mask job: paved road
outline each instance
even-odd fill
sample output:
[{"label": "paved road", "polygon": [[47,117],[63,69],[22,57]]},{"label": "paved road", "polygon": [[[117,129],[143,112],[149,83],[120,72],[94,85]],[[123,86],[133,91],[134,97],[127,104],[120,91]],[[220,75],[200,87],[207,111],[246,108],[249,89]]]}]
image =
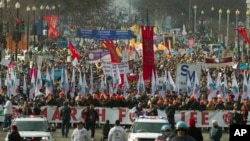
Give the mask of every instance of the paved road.
[{"label": "paved road", "polygon": [[[67,138],[61,136],[61,130],[58,128],[55,133],[54,136],[56,140],[57,141],[70,141],[70,136]],[[97,129],[96,132],[96,133],[95,137],[96,141],[100,141],[101,135],[101,129]],[[229,141],[229,134],[227,133],[223,133],[223,137],[222,137],[221,141]],[[4,141],[5,135],[6,137],[6,132],[0,131],[0,141]],[[208,134],[207,130],[206,132],[205,130],[203,134],[204,140],[205,141],[209,141]],[[70,134],[71,136],[72,130],[75,128],[71,128],[69,134],[70,132],[69,136]],[[90,135],[90,130],[89,133]]]}]

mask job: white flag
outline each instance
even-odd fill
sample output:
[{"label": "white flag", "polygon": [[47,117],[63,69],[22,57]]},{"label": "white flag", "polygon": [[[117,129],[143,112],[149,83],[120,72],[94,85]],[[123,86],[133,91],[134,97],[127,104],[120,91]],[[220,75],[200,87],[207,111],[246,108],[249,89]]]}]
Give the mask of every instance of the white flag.
[{"label": "white flag", "polygon": [[33,99],[35,92],[35,75],[33,72],[31,78],[31,83],[29,89],[30,89],[29,92],[29,98],[32,99]]},{"label": "white flag", "polygon": [[235,97],[234,98],[235,101],[238,101],[239,95],[239,89],[235,74],[234,72],[232,75],[232,92]]},{"label": "white flag", "polygon": [[45,89],[45,93],[46,95],[54,93],[53,92],[53,88],[52,81],[50,77],[50,75],[48,69],[46,71],[46,76]]},{"label": "white flag", "polygon": [[210,74],[208,71],[207,82],[208,96],[208,100],[211,100],[214,96],[215,98],[216,90],[216,85],[212,79]]},{"label": "white flag", "polygon": [[241,98],[241,102],[245,101],[243,100],[246,99],[247,99],[248,93],[248,84],[247,79],[244,71],[243,87],[243,93]]},{"label": "white flag", "polygon": [[193,88],[193,95],[197,100],[200,96],[200,88],[199,79],[196,71],[195,73],[195,78]]},{"label": "white flag", "polygon": [[73,67],[72,75],[71,82],[70,95],[72,99],[74,98],[75,94],[75,70]]},{"label": "white flag", "polygon": [[138,83],[137,84],[137,88],[138,94],[140,94],[145,91],[145,88],[143,76],[142,72],[140,72],[139,77]]}]

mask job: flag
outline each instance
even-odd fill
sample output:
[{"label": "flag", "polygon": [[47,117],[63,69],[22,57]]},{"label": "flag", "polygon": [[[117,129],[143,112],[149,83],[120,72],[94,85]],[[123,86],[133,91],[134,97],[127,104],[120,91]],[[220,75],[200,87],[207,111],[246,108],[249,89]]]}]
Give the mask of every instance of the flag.
[{"label": "flag", "polygon": [[139,95],[140,94],[145,91],[145,88],[143,76],[142,72],[140,72],[138,81],[137,86],[137,90]]},{"label": "flag", "polygon": [[78,60],[80,59],[80,57],[78,53],[73,45],[71,41],[69,41],[69,47],[72,58],[76,59],[75,58]]},{"label": "flag", "polygon": [[112,61],[111,60],[110,54],[109,51],[105,50],[106,51],[101,50],[99,51],[89,51],[88,54],[88,59],[89,63],[98,63],[103,61],[108,62]]},{"label": "flag", "polygon": [[151,76],[152,70],[155,70],[154,53],[154,46],[153,34],[154,36],[153,26],[143,26],[141,27],[142,37],[142,49],[143,53],[142,58],[143,79],[146,81],[148,81],[149,80]]},{"label": "flag", "polygon": [[75,94],[75,70],[73,67],[72,73],[71,82],[70,91],[70,95],[72,99],[74,98]]},{"label": "flag", "polygon": [[40,91],[40,90],[42,87],[42,81],[41,72],[39,68],[38,69],[36,82],[35,95],[38,95]]},{"label": "flag", "polygon": [[119,87],[119,86],[121,83],[121,79],[120,72],[118,67],[118,63],[116,66],[115,82],[114,89],[114,93],[117,93],[117,91]]},{"label": "flag", "polygon": [[232,66],[233,64],[233,58],[231,57],[227,57],[223,58],[205,58],[205,64],[206,68],[208,68],[213,67],[211,68],[223,67]]},{"label": "flag", "polygon": [[36,84],[35,79],[35,74],[33,73],[31,77],[31,83],[29,89],[29,99],[33,99],[35,92],[35,82]]},{"label": "flag", "polygon": [[53,38],[58,36],[58,32],[56,28],[57,27],[58,17],[57,15],[44,15],[43,18],[46,22],[47,20],[48,32],[48,36],[49,38]]},{"label": "flag", "polygon": [[239,27],[235,30],[237,30],[239,34],[243,37],[248,44],[250,44],[250,39],[248,37],[248,33],[246,31],[245,27]]},{"label": "flag", "polygon": [[127,91],[130,87],[128,82],[127,75],[125,72],[125,69],[124,71],[124,78],[123,91],[123,95],[126,96],[127,96]]},{"label": "flag", "polygon": [[189,77],[187,77],[187,95],[190,96],[192,95],[192,87],[191,82]]},{"label": "flag", "polygon": [[208,100],[211,100],[214,96],[215,98],[216,90],[216,85],[211,77],[210,73],[208,71],[207,80],[207,86],[208,92],[207,90],[208,96]]},{"label": "flag", "polygon": [[[113,94],[114,90],[113,91],[113,86],[114,86],[116,82],[114,81],[116,81],[114,75],[113,69],[112,65],[111,65],[109,77],[109,92],[113,92],[109,94]],[[111,86],[112,86],[112,87],[111,88]],[[112,90],[111,91],[111,89],[112,89]]]},{"label": "flag", "polygon": [[167,72],[165,71],[162,84],[162,88],[161,92],[162,90],[162,95],[164,95],[167,90],[168,81],[167,80]]},{"label": "flag", "polygon": [[65,69],[61,69],[61,77],[60,84],[60,88],[66,95],[69,89],[68,79],[67,72]]},{"label": "flag", "polygon": [[235,74],[234,72],[232,75],[232,92],[234,96],[234,101],[238,101],[239,95],[239,89]]},{"label": "flag", "polygon": [[170,71],[168,71],[168,75],[169,89],[171,91],[176,91],[176,86],[172,78]]},{"label": "flag", "polygon": [[222,99],[225,100],[227,95],[228,95],[229,91],[228,86],[226,73],[224,76],[224,81],[223,94]]},{"label": "flag", "polygon": [[83,94],[83,85],[82,74],[83,73],[79,72],[78,86],[78,89],[81,94],[82,96]]},{"label": "flag", "polygon": [[222,92],[221,81],[221,77],[218,73],[216,81],[216,96],[220,94],[221,96]]},{"label": "flag", "polygon": [[155,80],[155,76],[154,71],[152,71],[151,80],[151,88],[152,96],[156,95],[155,94],[156,88],[155,84],[156,86]]},{"label": "flag", "polygon": [[93,94],[94,90],[93,79],[93,73],[92,66],[90,66],[90,80],[89,93],[92,94]]},{"label": "flag", "polygon": [[83,95],[87,95],[86,94],[88,90],[86,78],[86,75],[84,74],[83,78],[82,82],[83,80],[83,89],[82,92],[83,90]]},{"label": "flag", "polygon": [[46,71],[46,75],[45,88],[45,93],[46,97],[48,94],[52,94],[53,92],[53,87],[52,82],[48,69]]},{"label": "flag", "polygon": [[53,85],[55,82],[55,77],[54,70],[54,66],[51,71],[51,79]]},{"label": "flag", "polygon": [[28,97],[27,94],[28,91],[27,90],[26,78],[24,74],[23,83],[23,94]]},{"label": "flag", "polygon": [[16,76],[14,72],[13,68],[11,68],[10,81],[11,81],[10,90],[10,94],[13,94],[14,96],[17,95],[17,85],[18,87]]},{"label": "flag", "polygon": [[10,77],[8,72],[7,72],[5,80],[5,86],[7,86],[7,94],[10,98],[10,92],[11,82]]},{"label": "flag", "polygon": [[243,100],[246,99],[247,99],[248,95],[248,84],[247,79],[244,71],[243,85],[243,93],[241,98],[241,102],[245,101]]},{"label": "flag", "polygon": [[200,96],[200,88],[199,79],[196,71],[195,73],[195,78],[193,86],[192,94],[197,100]]},{"label": "flag", "polygon": [[[100,86],[101,84],[100,88],[101,92],[105,92],[104,91],[106,88],[106,76],[104,74],[101,78],[101,82]],[[104,79],[105,79],[105,80],[104,81]]]},{"label": "flag", "polygon": [[116,48],[113,41],[111,40],[104,40],[103,42],[102,40],[102,45],[108,49],[110,54],[112,64],[113,63],[119,63],[121,61],[116,49]]}]

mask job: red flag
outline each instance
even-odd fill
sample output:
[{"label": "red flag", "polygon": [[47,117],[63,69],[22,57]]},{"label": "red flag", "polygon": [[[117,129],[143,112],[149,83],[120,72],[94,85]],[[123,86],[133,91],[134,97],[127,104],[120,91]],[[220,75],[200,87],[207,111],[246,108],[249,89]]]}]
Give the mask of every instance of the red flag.
[{"label": "red flag", "polygon": [[154,33],[153,28],[155,27],[151,26],[143,26],[141,27],[142,39],[143,56],[143,78],[145,81],[150,80],[152,72],[153,71],[155,70],[154,60],[154,56],[153,43],[154,43],[153,38]]},{"label": "red flag", "polygon": [[58,36],[58,32],[56,28],[57,26],[58,16],[56,15],[44,15],[43,17],[46,22],[47,20],[48,28],[48,38],[53,38]]},{"label": "red flag", "polygon": [[243,37],[248,44],[250,44],[250,40],[249,40],[248,36],[244,27],[239,27],[235,30],[237,30],[239,34]]},{"label": "red flag", "polygon": [[169,42],[168,41],[164,43],[166,54],[171,56],[171,51],[169,47]]},{"label": "red flag", "polygon": [[111,58],[111,62],[114,63],[119,63],[120,62],[120,58],[116,51],[116,48],[112,40],[105,40],[101,42],[103,43],[103,45],[109,50]]},{"label": "red flag", "polygon": [[80,57],[78,53],[73,45],[71,41],[69,41],[69,46],[71,54],[74,59],[76,58],[78,61]]}]

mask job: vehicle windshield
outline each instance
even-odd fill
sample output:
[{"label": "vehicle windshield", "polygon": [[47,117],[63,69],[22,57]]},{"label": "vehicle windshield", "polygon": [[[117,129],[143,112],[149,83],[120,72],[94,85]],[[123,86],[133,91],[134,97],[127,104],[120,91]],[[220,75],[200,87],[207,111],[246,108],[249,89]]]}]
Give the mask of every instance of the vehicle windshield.
[{"label": "vehicle windshield", "polygon": [[156,123],[142,122],[138,122],[134,124],[132,128],[133,128],[132,131],[133,132],[137,133],[144,132],[159,133],[162,126],[166,124],[167,123]]},{"label": "vehicle windshield", "polygon": [[13,124],[17,126],[19,131],[47,131],[48,129],[48,123],[45,121],[15,121]]}]

